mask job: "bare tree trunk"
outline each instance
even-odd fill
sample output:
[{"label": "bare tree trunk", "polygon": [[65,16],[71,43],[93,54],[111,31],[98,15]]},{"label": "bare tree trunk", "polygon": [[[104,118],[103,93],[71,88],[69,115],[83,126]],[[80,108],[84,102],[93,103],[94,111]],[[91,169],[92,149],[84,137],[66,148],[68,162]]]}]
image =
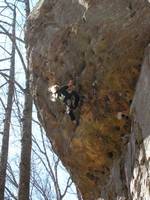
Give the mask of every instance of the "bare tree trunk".
[{"label": "bare tree trunk", "polygon": [[[30,78],[29,65],[27,66],[26,75],[26,84],[25,97],[25,101],[23,114],[23,118],[22,141],[21,157],[20,168],[20,175],[19,186],[18,199],[21,200],[27,200],[29,199],[30,189],[30,181],[31,155],[32,137],[32,97],[30,91]],[[24,0],[26,13],[26,17],[28,16],[30,12],[29,1],[30,0]]]},{"label": "bare tree trunk", "polygon": [[30,5],[29,0],[24,0],[25,5],[26,17],[27,18],[29,16],[30,12]]},{"label": "bare tree trunk", "polygon": [[30,83],[29,76],[30,78],[29,71],[27,72],[26,81],[26,87],[25,98],[25,102],[23,116],[23,122],[22,139],[22,143],[21,156],[20,169],[20,173],[19,190],[18,199],[21,200],[27,200],[29,199],[30,183],[30,172],[31,158],[31,154],[32,136],[32,98],[30,92]]},{"label": "bare tree trunk", "polygon": [[12,33],[12,48],[10,64],[10,71],[9,80],[8,93],[6,110],[5,115],[4,126],[3,135],[1,152],[0,165],[0,200],[2,200],[4,199],[4,195],[6,178],[6,173],[8,156],[9,140],[10,125],[11,119],[11,115],[13,102],[14,90],[15,69],[15,53],[16,31],[15,33],[16,25],[16,9],[14,6],[13,14]]}]

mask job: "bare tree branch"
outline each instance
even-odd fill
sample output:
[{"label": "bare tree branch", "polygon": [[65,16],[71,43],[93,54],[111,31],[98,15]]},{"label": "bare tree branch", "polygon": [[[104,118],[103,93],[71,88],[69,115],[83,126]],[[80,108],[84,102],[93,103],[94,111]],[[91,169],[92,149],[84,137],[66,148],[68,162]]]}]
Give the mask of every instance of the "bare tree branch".
[{"label": "bare tree branch", "polygon": [[[11,20],[12,20],[14,19],[9,16],[7,16],[2,14],[0,15]],[[7,8],[8,8],[8,7],[7,6]]]},{"label": "bare tree branch", "polygon": [[5,111],[6,111],[6,108],[4,103],[1,97],[0,96],[0,101]]},{"label": "bare tree branch", "polygon": [[0,62],[6,61],[12,59],[10,57],[8,58],[0,59]]},{"label": "bare tree branch", "polygon": [[2,46],[0,44],[0,48],[4,50],[4,51],[10,55],[12,54],[6,50],[8,49],[6,49]]},{"label": "bare tree branch", "polygon": [[[9,178],[10,181],[13,184],[14,187],[18,188],[18,183],[17,183],[15,176],[11,166],[9,163],[7,164],[7,170],[8,170],[9,174],[7,173],[7,176]],[[11,174],[9,175],[9,174]]]},{"label": "bare tree branch", "polygon": [[6,8],[7,10],[8,6],[1,6],[1,8],[3,8],[0,13],[1,16],[2,14],[2,13]]},{"label": "bare tree branch", "polygon": [[[13,11],[14,10],[14,6],[16,6],[12,3],[6,1],[8,0],[4,0],[5,4],[6,2],[7,7],[8,7]],[[15,7],[15,9],[16,9],[16,8]]]},{"label": "bare tree branch", "polygon": [[[6,32],[0,32],[0,34],[6,35],[10,37],[12,37],[12,34],[7,31],[7,34],[6,33]],[[18,41],[23,43],[24,45],[25,43],[25,41],[20,38],[16,36],[16,40],[18,40]],[[0,27],[2,26],[1,24]]]},{"label": "bare tree branch", "polygon": [[0,87],[0,88],[4,87],[7,83],[6,81],[5,83],[3,83]]},{"label": "bare tree branch", "polygon": [[[25,73],[27,73],[26,65],[24,61],[23,57],[15,41],[15,46],[18,54],[22,63]],[[12,41],[12,38],[8,31],[1,25],[0,24],[0,28],[4,31],[11,41]]]},{"label": "bare tree branch", "polygon": [[[25,90],[16,80],[15,80],[13,80],[13,81],[20,89],[24,94]],[[5,73],[4,73],[0,71],[0,73],[3,77],[8,78],[7,80],[12,81],[10,80],[9,80],[10,76]]]},{"label": "bare tree branch", "polygon": [[63,194],[61,196],[62,199],[66,194],[69,187],[70,188],[73,182],[72,181],[70,176],[67,181],[66,187]]},{"label": "bare tree branch", "polygon": [[8,187],[5,187],[6,190],[9,194],[11,198],[12,199],[17,200],[17,199],[13,193],[12,193]]},{"label": "bare tree branch", "polygon": [[3,23],[9,26],[11,26],[13,25],[5,21],[0,20],[0,23]]}]

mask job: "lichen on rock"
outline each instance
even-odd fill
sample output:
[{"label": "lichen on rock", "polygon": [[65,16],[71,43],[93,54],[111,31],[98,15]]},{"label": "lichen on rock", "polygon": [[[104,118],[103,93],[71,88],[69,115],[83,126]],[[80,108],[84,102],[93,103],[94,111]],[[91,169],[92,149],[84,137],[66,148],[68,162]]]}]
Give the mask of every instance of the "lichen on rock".
[{"label": "lichen on rock", "polygon": [[[129,190],[125,181],[126,173],[124,170],[124,152],[130,137],[131,123],[131,118],[129,114],[130,107],[133,97],[137,80],[140,72],[145,48],[150,40],[150,6],[148,2],[144,0],[139,1],[135,0],[127,1],[115,0],[111,2],[107,0],[105,1],[91,0],[87,1],[67,0],[42,0],[28,18],[26,38],[28,45],[28,55],[31,72],[33,76],[32,85],[32,90],[39,117],[53,145],[55,151],[71,174],[74,181],[78,186],[82,194],[84,200],[94,200],[100,198],[105,200],[114,199],[130,199]],[[85,97],[80,108],[80,125],[76,128],[67,114],[66,116],[64,105],[60,102],[50,100],[49,88],[56,84],[61,85],[65,85],[70,78],[76,79],[78,92]]]}]

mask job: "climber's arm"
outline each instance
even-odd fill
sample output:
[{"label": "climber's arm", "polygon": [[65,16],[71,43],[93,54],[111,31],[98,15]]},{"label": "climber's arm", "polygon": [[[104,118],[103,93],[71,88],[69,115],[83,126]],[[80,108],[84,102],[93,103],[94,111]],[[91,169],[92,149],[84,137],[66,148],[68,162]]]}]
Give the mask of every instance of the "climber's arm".
[{"label": "climber's arm", "polygon": [[63,86],[56,91],[56,92],[58,95],[59,97],[61,94],[65,96],[67,88],[69,87],[67,86]]}]

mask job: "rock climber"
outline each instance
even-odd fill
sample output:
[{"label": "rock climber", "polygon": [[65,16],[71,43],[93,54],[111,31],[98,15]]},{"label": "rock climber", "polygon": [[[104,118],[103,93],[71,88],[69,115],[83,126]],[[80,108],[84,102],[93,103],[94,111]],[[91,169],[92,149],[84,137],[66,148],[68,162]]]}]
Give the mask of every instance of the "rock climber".
[{"label": "rock climber", "polygon": [[77,125],[79,125],[79,119],[76,118],[78,117],[76,117],[74,112],[77,107],[78,107],[80,98],[79,97],[78,93],[75,90],[75,85],[73,80],[72,79],[68,81],[67,85],[63,86],[56,91],[57,95],[58,93],[58,98],[63,98],[63,102],[65,103],[66,107],[66,112],[70,117],[71,121]]}]

